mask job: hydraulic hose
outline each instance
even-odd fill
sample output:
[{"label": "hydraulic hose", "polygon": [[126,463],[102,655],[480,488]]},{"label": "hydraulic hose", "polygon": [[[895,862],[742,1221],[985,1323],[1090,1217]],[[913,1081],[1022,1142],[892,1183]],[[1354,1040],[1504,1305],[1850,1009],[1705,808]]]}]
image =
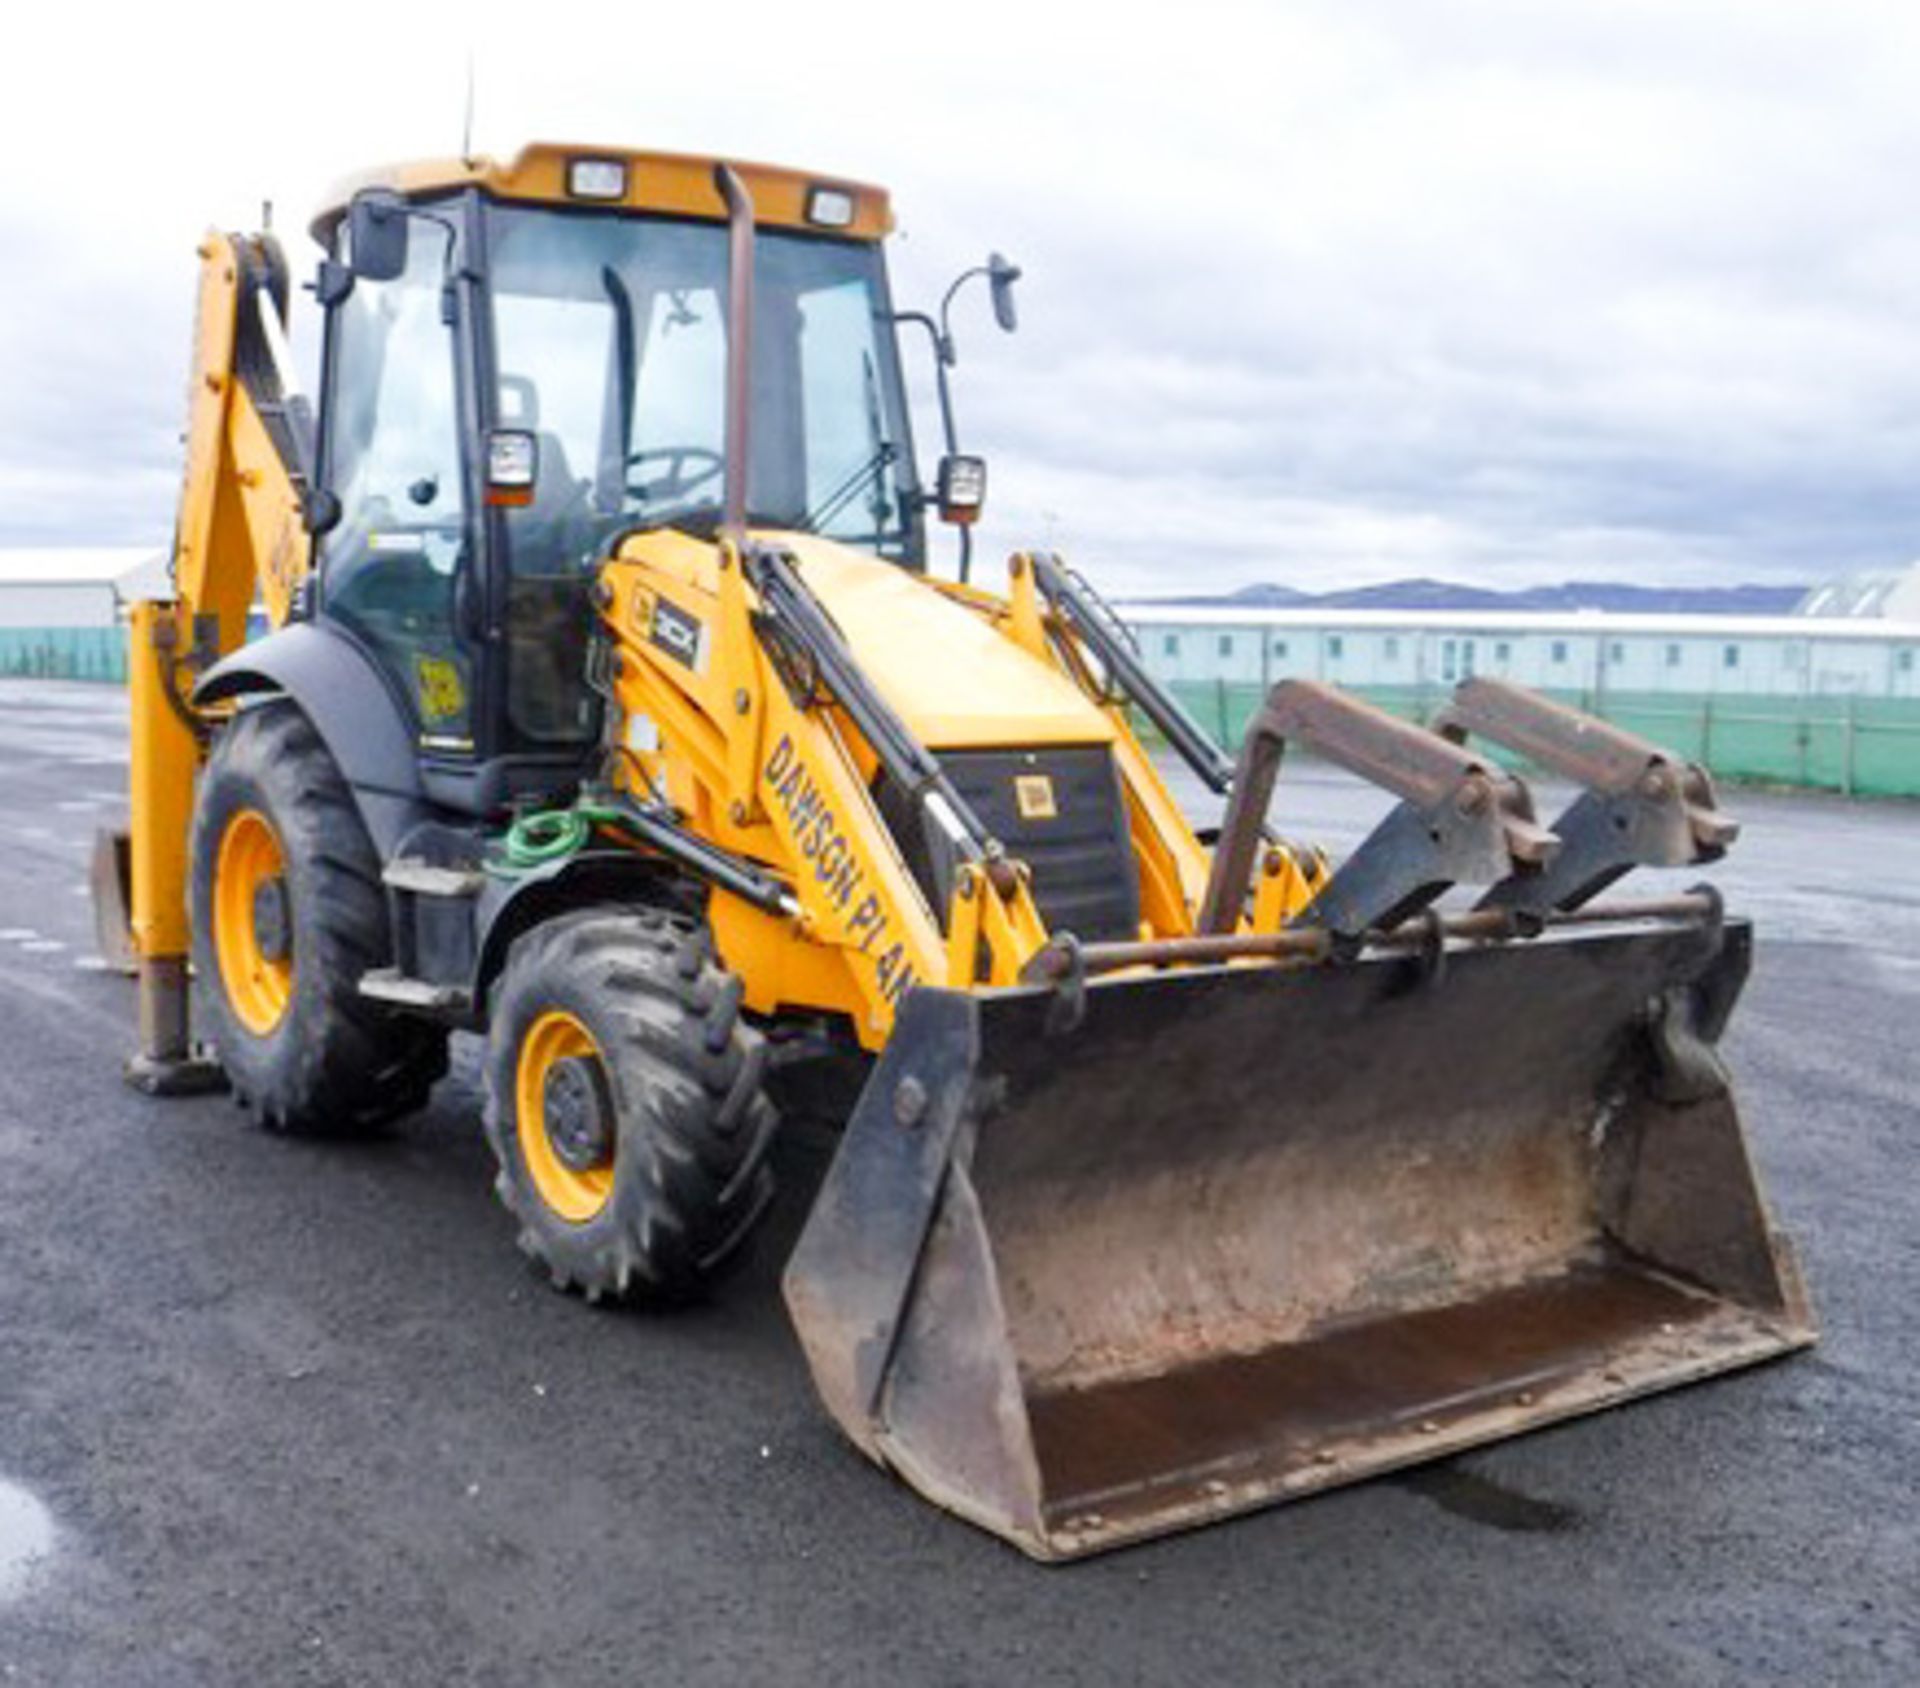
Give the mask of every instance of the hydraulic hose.
[{"label": "hydraulic hose", "polygon": [[793,917],[801,907],[784,884],[761,867],[683,829],[669,816],[651,811],[631,801],[585,798],[567,807],[535,811],[516,817],[485,865],[488,872],[508,878],[545,868],[579,852],[589,843],[596,828],[608,829],[659,852],[700,878],[767,912]]}]

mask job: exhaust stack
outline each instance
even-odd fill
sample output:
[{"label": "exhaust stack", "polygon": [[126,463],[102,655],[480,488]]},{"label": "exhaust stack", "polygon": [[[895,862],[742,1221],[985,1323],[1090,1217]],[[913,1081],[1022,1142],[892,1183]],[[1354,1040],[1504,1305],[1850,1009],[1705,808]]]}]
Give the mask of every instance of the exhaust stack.
[{"label": "exhaust stack", "polygon": [[729,226],[727,345],[724,442],[726,462],[722,534],[739,550],[744,550],[747,520],[748,478],[750,470],[750,407],[754,297],[754,231],[752,202],[744,183],[733,167],[721,162],[714,167],[714,180],[728,210]]}]

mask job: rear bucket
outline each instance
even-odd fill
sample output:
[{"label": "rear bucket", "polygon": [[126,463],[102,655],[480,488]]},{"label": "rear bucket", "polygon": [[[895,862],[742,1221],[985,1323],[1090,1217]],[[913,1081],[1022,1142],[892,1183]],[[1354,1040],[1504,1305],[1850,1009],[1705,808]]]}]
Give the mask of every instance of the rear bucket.
[{"label": "rear bucket", "polygon": [[131,907],[131,839],[127,830],[102,827],[96,831],[89,869],[89,884],[98,956],[109,969],[132,977],[137,971],[137,954],[132,930]]},{"label": "rear bucket", "polygon": [[1816,1334],[1789,1247],[1771,1228],[1712,1042],[1747,972],[1746,926],[1647,925],[1552,934],[1524,944],[1311,968],[1217,967],[1097,980],[1076,997],[1044,989],[914,992],[858,1106],[785,1276],[787,1301],[824,1403],[859,1447],[937,1503],[1046,1560],[1088,1554],[1437,1456],[1805,1346]]}]

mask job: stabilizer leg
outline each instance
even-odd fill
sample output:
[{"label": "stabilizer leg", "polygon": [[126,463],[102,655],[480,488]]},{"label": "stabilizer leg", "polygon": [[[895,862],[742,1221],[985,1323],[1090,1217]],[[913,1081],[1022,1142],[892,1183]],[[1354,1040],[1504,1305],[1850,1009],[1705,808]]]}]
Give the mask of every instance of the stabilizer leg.
[{"label": "stabilizer leg", "polygon": [[139,1046],[125,1066],[127,1082],[150,1095],[198,1094],[224,1087],[225,1079],[217,1062],[191,1039],[189,996],[189,920],[186,895],[187,849],[199,748],[182,705],[173,693],[172,663],[166,660],[181,639],[184,618],[174,604],[147,600],[134,605],[130,637],[129,689],[131,710],[131,827],[128,860],[133,948],[137,956]]},{"label": "stabilizer leg", "polygon": [[224,1072],[204,1046],[193,1043],[190,1031],[188,964],[182,957],[163,957],[141,960],[137,976],[139,1045],[125,1063],[124,1076],[132,1087],[153,1096],[196,1095],[224,1090],[228,1084]]}]

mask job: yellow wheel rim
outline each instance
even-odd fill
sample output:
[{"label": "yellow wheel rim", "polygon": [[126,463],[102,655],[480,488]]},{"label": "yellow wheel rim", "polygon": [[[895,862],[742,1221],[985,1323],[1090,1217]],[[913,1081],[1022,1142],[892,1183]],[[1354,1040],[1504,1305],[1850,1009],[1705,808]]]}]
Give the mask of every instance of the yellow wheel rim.
[{"label": "yellow wheel rim", "polygon": [[[228,819],[217,850],[212,891],[214,944],[225,997],[244,1028],[258,1037],[271,1034],[286,1014],[293,983],[290,913],[287,909],[282,846],[269,820],[255,809],[241,809]],[[278,922],[270,916],[277,903]]]},{"label": "yellow wheel rim", "polygon": [[[566,1143],[564,1106],[578,1100],[579,1076],[590,1062],[596,1094],[604,1098],[604,1062],[594,1037],[577,1017],[561,1008],[543,1010],[523,1032],[516,1064],[515,1085],[516,1134],[523,1164],[541,1201],[555,1214],[572,1223],[586,1223],[605,1209],[613,1189],[614,1173],[611,1117],[599,1121],[605,1140],[599,1160],[589,1165],[595,1151],[576,1134],[567,1159],[555,1139],[557,1129]],[[602,1100],[603,1113],[612,1113]]]}]

